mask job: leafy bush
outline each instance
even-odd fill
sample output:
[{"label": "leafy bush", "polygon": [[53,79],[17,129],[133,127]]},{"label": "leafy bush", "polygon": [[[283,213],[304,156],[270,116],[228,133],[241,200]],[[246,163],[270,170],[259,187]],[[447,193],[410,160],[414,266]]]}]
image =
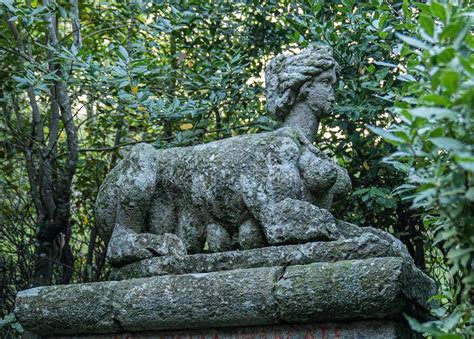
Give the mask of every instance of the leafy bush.
[{"label": "leafy bush", "polygon": [[428,233],[427,241],[434,252],[434,258],[450,269],[447,275],[443,270],[436,272],[437,261],[429,264],[443,286],[442,294],[435,296],[447,307],[438,311],[441,320],[420,325],[412,320],[415,329],[438,336],[448,333],[472,334],[473,328],[474,266],[474,131],[473,126],[474,96],[474,38],[472,34],[474,8],[457,4],[432,3],[415,5],[417,24],[410,35],[401,34],[397,37],[405,43],[400,55],[405,61],[407,72],[404,76],[406,83],[397,95],[396,102],[391,111],[397,118],[388,130],[371,129],[397,147],[397,151],[388,156],[384,161],[406,174],[406,183],[397,187],[396,192],[411,202],[413,208],[421,212],[424,227]]}]

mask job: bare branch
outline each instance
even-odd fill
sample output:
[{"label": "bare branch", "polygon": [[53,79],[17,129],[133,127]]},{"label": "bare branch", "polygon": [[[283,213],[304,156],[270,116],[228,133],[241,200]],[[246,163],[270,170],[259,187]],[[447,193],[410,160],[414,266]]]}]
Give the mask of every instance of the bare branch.
[{"label": "bare branch", "polygon": [[70,0],[71,15],[72,25],[74,37],[74,45],[76,46],[77,50],[80,50],[82,46],[82,42],[81,29],[79,15],[79,9],[77,0]]}]

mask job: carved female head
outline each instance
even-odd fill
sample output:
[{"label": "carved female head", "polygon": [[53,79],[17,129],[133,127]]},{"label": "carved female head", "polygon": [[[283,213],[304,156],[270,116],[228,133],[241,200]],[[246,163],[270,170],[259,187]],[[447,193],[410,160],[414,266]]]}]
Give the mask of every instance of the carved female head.
[{"label": "carved female head", "polygon": [[311,45],[296,55],[287,55],[281,54],[276,57],[268,64],[265,72],[267,108],[268,113],[278,120],[283,121],[295,104],[305,100],[307,104],[315,114],[322,115],[329,113],[334,99],[333,86],[336,80],[336,75],[335,73],[337,65],[332,55],[332,50],[329,46],[317,45]]}]

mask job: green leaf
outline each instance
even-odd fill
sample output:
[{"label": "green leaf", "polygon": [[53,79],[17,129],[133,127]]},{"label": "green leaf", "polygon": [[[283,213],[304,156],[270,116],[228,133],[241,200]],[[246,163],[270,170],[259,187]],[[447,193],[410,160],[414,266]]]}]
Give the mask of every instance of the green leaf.
[{"label": "green leaf", "polygon": [[474,201],[474,187],[470,187],[466,192],[465,195],[466,199],[468,199],[470,201]]},{"label": "green leaf", "polygon": [[449,150],[462,150],[465,146],[465,145],[457,140],[451,138],[443,137],[437,137],[435,138],[430,138],[429,140],[439,148]]},{"label": "green leaf", "polygon": [[67,12],[65,8],[61,6],[59,6],[59,12],[61,17],[65,19],[67,18]]},{"label": "green leaf", "polygon": [[443,86],[451,93],[455,93],[458,88],[459,81],[460,79],[459,75],[456,71],[452,70],[445,70],[440,77],[440,81]]},{"label": "green leaf", "polygon": [[367,127],[374,133],[382,137],[386,140],[387,140],[399,143],[404,143],[404,141],[403,139],[396,136],[390,132],[386,130],[377,127],[369,126]]},{"label": "green leaf", "polygon": [[443,5],[435,1],[433,1],[430,6],[430,10],[433,15],[439,18],[444,22],[446,21],[446,11]]},{"label": "green leaf", "polygon": [[411,37],[396,33],[396,35],[398,38],[406,43],[411,46],[425,50],[428,50],[432,48],[429,44],[416,38]]},{"label": "green leaf", "polygon": [[374,64],[383,66],[392,67],[394,68],[398,66],[398,65],[391,63],[380,61],[375,61]]},{"label": "green leaf", "polygon": [[425,95],[420,98],[424,101],[425,101],[437,104],[437,105],[446,106],[450,106],[451,104],[451,102],[448,97],[436,94],[432,93],[434,94],[431,94]]},{"label": "green leaf", "polygon": [[444,49],[443,50],[434,56],[436,60],[437,63],[441,63],[448,64],[456,55],[456,51],[454,48],[450,47]]},{"label": "green leaf", "polygon": [[474,249],[472,248],[454,248],[450,250],[448,254],[449,258],[454,259],[463,256],[472,252],[474,252]]},{"label": "green leaf", "polygon": [[433,36],[434,32],[434,23],[432,19],[432,18],[422,14],[419,18],[421,26],[422,26],[425,31],[425,32],[431,36]]},{"label": "green leaf", "polygon": [[[453,42],[454,47],[457,49],[461,46],[464,40],[471,28],[474,20],[471,18],[470,18],[464,22],[463,27],[461,28]],[[473,14],[474,16],[474,11]]]},{"label": "green leaf", "polygon": [[28,84],[30,83],[29,79],[17,76],[12,76],[13,79],[18,82],[22,84]]},{"label": "green leaf", "polygon": [[121,56],[122,56],[125,61],[129,61],[129,55],[127,51],[124,47],[120,45],[118,48],[119,48],[119,52]]},{"label": "green leaf", "polygon": [[24,330],[22,326],[19,322],[14,322],[16,323],[12,323],[11,326],[17,333],[22,333]]},{"label": "green leaf", "polygon": [[454,119],[456,118],[458,113],[455,111],[448,109],[444,108],[432,107],[418,107],[410,110],[411,114],[416,117],[419,117],[427,119],[442,119],[446,118],[450,119]]},{"label": "green leaf", "polygon": [[454,159],[459,166],[465,170],[472,172],[474,172],[474,156],[469,155],[464,153],[459,153],[454,155]]},{"label": "green leaf", "polygon": [[435,327],[433,323],[427,322],[429,323],[421,323],[417,320],[405,314],[405,318],[406,318],[411,329],[417,332],[422,333],[426,333],[440,335],[445,334]]}]

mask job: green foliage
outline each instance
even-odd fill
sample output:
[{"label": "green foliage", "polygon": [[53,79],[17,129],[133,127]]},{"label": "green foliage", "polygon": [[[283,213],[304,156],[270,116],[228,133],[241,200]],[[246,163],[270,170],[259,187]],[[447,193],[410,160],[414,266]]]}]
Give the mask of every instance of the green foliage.
[{"label": "green foliage", "polygon": [[0,333],[3,333],[2,337],[7,338],[20,334],[24,331],[21,325],[17,320],[14,314],[13,313],[9,313],[2,319],[0,319]]},{"label": "green foliage", "polygon": [[410,205],[391,192],[404,182],[404,175],[380,160],[396,148],[389,142],[385,142],[370,131],[369,126],[388,126],[394,119],[394,115],[386,109],[393,104],[394,98],[405,81],[403,61],[399,52],[403,45],[395,36],[395,32],[404,32],[415,26],[412,11],[404,1],[368,1],[364,2],[350,1],[319,3],[308,1],[299,4],[300,14],[282,20],[288,31],[298,31],[292,38],[293,43],[304,46],[311,41],[318,41],[333,46],[336,59],[340,65],[339,80],[336,86],[337,104],[332,115],[323,119],[318,145],[336,156],[340,163],[349,170],[354,190],[353,194],[346,199],[337,203],[335,213],[342,219],[362,225],[369,225],[384,229],[397,235],[407,246],[417,265],[422,268],[426,267],[424,248],[424,232],[418,211],[410,209]]},{"label": "green foliage", "polygon": [[[68,241],[75,256],[72,282],[96,281],[107,277],[108,269],[104,262],[105,247],[94,226],[93,206],[101,181],[129,146],[144,141],[163,147],[192,145],[239,134],[273,129],[278,125],[264,115],[263,70],[269,59],[284,50],[304,47],[315,41],[332,45],[340,67],[335,110],[322,123],[318,144],[349,170],[353,186],[353,194],[336,203],[335,212],[339,218],[359,224],[384,228],[399,237],[406,245],[420,268],[428,270],[444,287],[443,295],[436,297],[442,301],[445,320],[427,325],[412,323],[420,331],[453,332],[468,322],[469,290],[473,285],[472,270],[472,181],[473,161],[472,148],[473,64],[469,9],[451,4],[418,4],[408,1],[247,1],[243,2],[182,0],[176,1],[79,1],[79,18],[82,44],[78,46],[72,26],[73,14],[70,1],[50,1],[47,7],[37,2],[0,0],[0,185],[2,192],[0,207],[0,262],[2,270],[0,315],[10,314],[16,291],[28,287],[34,267],[37,216],[31,192],[32,184],[28,171],[28,148],[39,159],[48,142],[32,137],[34,127],[28,89],[32,88],[38,102],[45,135],[50,136],[51,87],[56,81],[64,81],[71,99],[80,147],[71,200],[71,239],[58,236],[51,259],[55,268],[52,284],[62,282],[61,250]],[[47,43],[47,17],[56,13],[59,45],[54,51]],[[66,164],[67,147],[65,127],[62,123],[56,139],[58,164]],[[63,73],[49,70],[51,59],[63,65]],[[11,32],[12,23],[20,33],[21,41]]]},{"label": "green foliage", "polygon": [[412,207],[421,211],[425,227],[432,238],[432,245],[439,250],[438,256],[444,258],[450,274],[445,277],[442,294],[438,298],[449,307],[440,314],[443,320],[422,324],[415,324],[417,330],[442,337],[441,333],[472,333],[474,318],[473,300],[474,282],[473,264],[474,260],[474,131],[473,127],[474,91],[474,39],[472,34],[474,7],[434,2],[430,4],[418,4],[420,22],[406,35],[397,35],[405,43],[401,53],[405,61],[410,79],[398,94],[395,105],[391,110],[397,119],[387,130],[372,129],[397,147],[397,151],[388,156],[385,161],[406,173],[406,184],[398,188],[397,192],[412,203]]}]

